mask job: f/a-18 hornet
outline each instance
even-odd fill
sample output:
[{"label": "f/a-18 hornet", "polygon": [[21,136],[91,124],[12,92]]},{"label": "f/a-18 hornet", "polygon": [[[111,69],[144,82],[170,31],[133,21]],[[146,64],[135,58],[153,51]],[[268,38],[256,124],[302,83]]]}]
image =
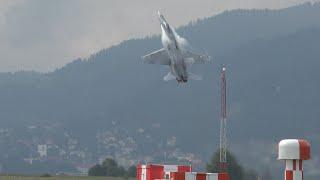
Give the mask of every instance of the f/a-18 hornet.
[{"label": "f/a-18 hornet", "polygon": [[162,14],[158,10],[158,14],[161,28],[161,37],[163,48],[153,52],[147,55],[143,56],[144,63],[150,64],[154,64],[167,65],[170,67],[170,71],[163,79],[167,81],[176,79],[178,83],[186,83],[188,80],[188,78],[195,80],[202,80],[201,76],[196,75],[192,73],[188,73],[187,66],[193,64],[201,64],[210,61],[210,57],[206,55],[201,55],[191,52],[185,48],[183,43],[184,41],[167,22]]}]

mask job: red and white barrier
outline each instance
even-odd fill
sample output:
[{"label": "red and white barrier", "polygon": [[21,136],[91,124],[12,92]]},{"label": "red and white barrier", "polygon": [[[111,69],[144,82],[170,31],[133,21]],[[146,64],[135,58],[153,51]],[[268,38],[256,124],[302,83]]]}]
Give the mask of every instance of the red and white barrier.
[{"label": "red and white barrier", "polygon": [[310,145],[306,140],[290,139],[286,139],[281,141],[280,140],[279,146],[278,159],[283,160],[285,160],[286,165],[285,174],[285,180],[303,180],[303,160],[307,160],[310,159],[310,154],[311,156],[310,149]]},{"label": "red and white barrier", "polygon": [[226,173],[206,173],[188,172],[171,172],[170,175],[170,180],[229,180],[229,175]]},{"label": "red and white barrier", "polygon": [[192,171],[192,167],[191,166],[183,165],[166,165],[150,164],[144,165],[138,164],[137,167],[137,180],[152,180],[169,179],[170,172],[182,172],[182,173],[186,172],[190,172]]}]

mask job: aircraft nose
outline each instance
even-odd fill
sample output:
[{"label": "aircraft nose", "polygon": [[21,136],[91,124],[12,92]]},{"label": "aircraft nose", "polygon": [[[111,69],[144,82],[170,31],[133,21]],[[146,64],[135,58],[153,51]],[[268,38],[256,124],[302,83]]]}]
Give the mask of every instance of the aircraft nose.
[{"label": "aircraft nose", "polygon": [[163,16],[160,12],[159,10],[158,12],[158,16],[160,23],[161,24],[165,25],[166,24]]},{"label": "aircraft nose", "polygon": [[161,15],[160,11],[158,11],[158,17],[160,22],[162,22],[163,18],[162,13]]}]

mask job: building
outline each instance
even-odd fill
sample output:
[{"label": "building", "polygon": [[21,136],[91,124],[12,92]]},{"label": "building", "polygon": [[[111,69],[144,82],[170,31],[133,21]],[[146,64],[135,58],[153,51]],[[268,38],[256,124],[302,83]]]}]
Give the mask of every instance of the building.
[{"label": "building", "polygon": [[37,152],[38,152],[40,157],[42,158],[47,157],[47,145],[43,144],[45,145],[38,145],[37,148]]}]

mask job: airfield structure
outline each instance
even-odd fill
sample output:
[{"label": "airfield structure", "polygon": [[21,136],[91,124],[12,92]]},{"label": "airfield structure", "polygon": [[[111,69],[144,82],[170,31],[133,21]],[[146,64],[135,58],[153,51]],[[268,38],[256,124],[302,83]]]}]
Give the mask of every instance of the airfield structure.
[{"label": "airfield structure", "polygon": [[225,171],[226,171],[227,167],[227,131],[226,133],[227,127],[227,114],[226,99],[227,101],[226,94],[226,67],[224,66],[222,67],[221,76],[221,110],[220,129],[220,141],[219,152],[220,157],[219,162],[220,170]]},{"label": "airfield structure", "polygon": [[280,160],[284,160],[286,165],[285,168],[285,180],[303,180],[303,160],[309,160],[311,155],[310,150],[310,145],[308,141],[300,139],[286,139],[279,142],[278,153],[278,159]]},{"label": "airfield structure", "polygon": [[192,167],[189,165],[173,165],[151,164],[145,164],[147,165],[138,164],[137,169],[137,180],[229,180],[229,175],[226,173],[208,173],[196,172],[192,172]]}]

